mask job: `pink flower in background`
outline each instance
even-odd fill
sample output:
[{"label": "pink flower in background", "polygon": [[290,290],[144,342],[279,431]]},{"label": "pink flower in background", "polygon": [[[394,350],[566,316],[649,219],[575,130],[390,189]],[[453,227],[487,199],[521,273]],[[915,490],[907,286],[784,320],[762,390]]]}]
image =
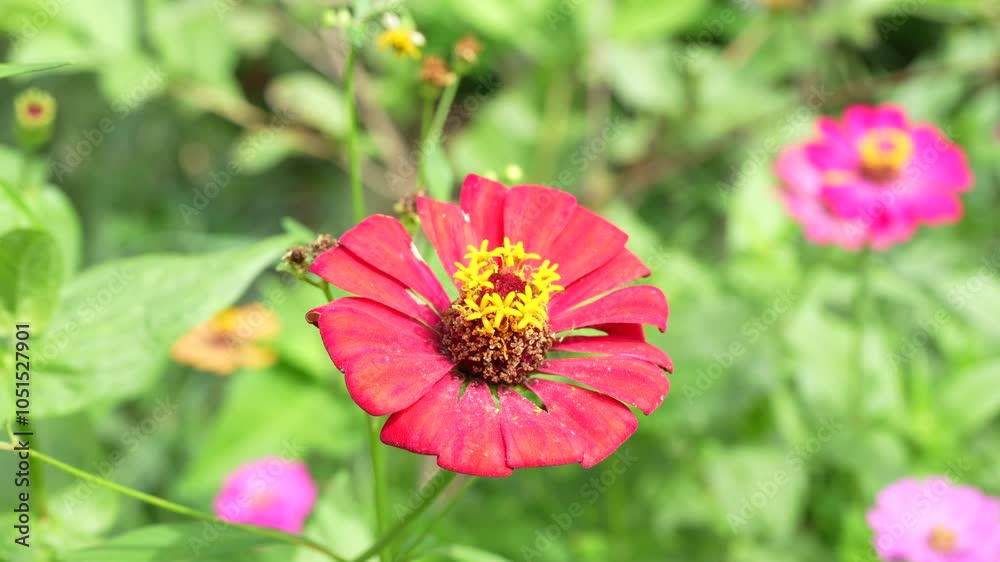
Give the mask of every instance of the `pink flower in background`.
[{"label": "pink flower in background", "polygon": [[214,501],[214,511],[217,517],[227,522],[247,524],[276,529],[295,534],[299,534],[317,499],[317,488],[304,463],[275,457],[266,457],[242,465],[228,475]]},{"label": "pink flower in background", "polygon": [[875,107],[856,105],[846,110],[841,121],[825,117],[817,120],[818,137],[804,143],[787,147],[777,161],[776,172],[782,183],[781,195],[790,214],[803,225],[807,239],[818,244],[833,244],[854,251],[867,246],[880,250],[910,239],[920,225],[954,223],[963,215],[959,194],[971,188],[973,177],[961,148],[949,142],[940,130],[929,124],[910,123],[902,108],[886,105]]},{"label": "pink flower in background", "polygon": [[891,484],[880,492],[875,507],[868,512],[867,519],[875,534],[875,550],[883,560],[904,560],[908,562],[997,562],[1000,558],[1000,502],[972,487],[954,485],[942,477],[933,477],[924,480],[904,479]]}]

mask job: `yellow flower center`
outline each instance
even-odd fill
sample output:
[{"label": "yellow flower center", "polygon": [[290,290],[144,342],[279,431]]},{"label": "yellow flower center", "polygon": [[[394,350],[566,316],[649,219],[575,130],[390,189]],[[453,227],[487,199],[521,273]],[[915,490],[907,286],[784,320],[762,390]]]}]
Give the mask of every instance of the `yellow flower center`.
[{"label": "yellow flower center", "polygon": [[933,528],[927,540],[928,545],[934,550],[941,553],[950,553],[956,548],[957,538],[953,531],[943,526],[939,525]]},{"label": "yellow flower center", "polygon": [[858,150],[861,158],[863,175],[875,181],[887,181],[895,178],[912,155],[914,146],[911,137],[905,132],[901,130],[888,128],[879,128],[869,132],[859,141]]},{"label": "yellow flower center", "polygon": [[520,332],[532,326],[540,330],[546,328],[548,319],[547,307],[551,294],[564,288],[554,283],[561,278],[556,271],[557,267],[537,254],[525,252],[522,241],[512,245],[509,239],[505,238],[504,245],[488,250],[488,241],[483,241],[478,249],[470,245],[465,256],[467,264],[456,263],[458,270],[453,277],[462,284],[462,297],[452,306],[461,312],[466,321],[480,323],[479,330],[486,334]]},{"label": "yellow flower center", "polygon": [[378,46],[382,48],[389,48],[401,55],[409,56],[415,59],[420,58],[420,51],[416,39],[419,35],[414,29],[406,27],[396,27],[384,31],[377,40]]}]

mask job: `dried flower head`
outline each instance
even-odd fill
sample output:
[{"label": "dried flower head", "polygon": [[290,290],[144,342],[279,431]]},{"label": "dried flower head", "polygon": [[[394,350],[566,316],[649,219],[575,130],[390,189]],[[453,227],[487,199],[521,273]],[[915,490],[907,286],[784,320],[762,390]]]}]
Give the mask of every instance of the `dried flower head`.
[{"label": "dried flower head", "polygon": [[479,56],[483,49],[479,41],[473,35],[466,35],[457,42],[454,47],[455,56],[460,60],[470,65],[475,64],[478,60]]},{"label": "dried flower head", "polygon": [[450,71],[446,62],[439,57],[433,56],[429,56],[424,59],[420,74],[421,80],[437,88],[444,88],[456,80],[455,74]]}]

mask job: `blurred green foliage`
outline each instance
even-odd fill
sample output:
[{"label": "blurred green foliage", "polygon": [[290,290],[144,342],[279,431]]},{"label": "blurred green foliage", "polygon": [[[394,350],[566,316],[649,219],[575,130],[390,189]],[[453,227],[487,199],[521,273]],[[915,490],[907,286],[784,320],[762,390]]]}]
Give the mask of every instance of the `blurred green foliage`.
[{"label": "blurred green foliage", "polygon": [[[617,473],[613,459],[585,472],[577,466],[520,471],[509,479],[479,482],[415,551],[428,560],[654,561],[663,560],[755,562],[875,560],[863,515],[881,486],[906,475],[938,473],[1000,494],[1000,323],[1000,230],[1000,5],[994,0],[818,0],[789,8],[768,8],[778,2],[706,0],[414,0],[400,5],[427,38],[426,53],[447,56],[456,40],[471,32],[486,46],[481,61],[461,83],[440,150],[427,159],[433,188],[454,188],[464,175],[521,166],[525,182],[559,186],[622,226],[671,303],[670,329],[648,336],[677,363],[670,397],[619,452],[627,469]],[[350,227],[346,166],[342,36],[319,26],[324,6],[314,0],[0,0],[5,60],[12,65],[69,63],[46,73],[18,75],[26,67],[0,65],[0,99],[10,100],[29,83],[50,90],[60,103],[55,138],[45,153],[25,156],[14,147],[12,106],[0,113],[0,223],[0,323],[32,317],[35,447],[90,472],[208,511],[222,477],[241,462],[270,453],[305,457],[324,490],[306,534],[342,553],[358,553],[370,542],[372,513],[362,418],[303,313],[324,301],[318,292],[266,271],[303,233],[281,234],[284,215],[335,236]],[[849,103],[900,102],[915,119],[934,122],[965,149],[977,178],[960,225],[922,231],[913,242],[873,258],[871,309],[860,324],[854,311],[861,280],[858,255],[807,245],[774,196],[771,163],[782,146],[808,136],[816,115],[837,113]],[[31,550],[0,544],[0,560],[235,560],[317,560],[314,554],[261,544],[255,537],[190,523],[46,468],[45,518],[35,517]],[[374,49],[375,28],[364,40],[359,84],[368,209],[384,213],[414,189],[423,103],[418,64]],[[281,318],[277,365],[220,378],[170,364],[166,351],[181,333],[238,299],[261,301]],[[429,467],[425,458],[390,450],[393,502],[404,506]],[[7,338],[0,354],[0,416],[9,414],[12,362]],[[845,384],[860,368],[866,377],[859,400],[850,400]],[[12,494],[0,489],[0,523],[10,529]],[[0,454],[0,474],[13,474],[13,457]]]}]

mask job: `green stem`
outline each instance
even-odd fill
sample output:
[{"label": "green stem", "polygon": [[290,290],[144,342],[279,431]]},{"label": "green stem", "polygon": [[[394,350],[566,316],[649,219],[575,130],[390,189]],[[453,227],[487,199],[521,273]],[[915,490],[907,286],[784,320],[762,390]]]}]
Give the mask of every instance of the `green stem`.
[{"label": "green stem", "polygon": [[[343,562],[345,559],[321,545],[302,537],[275,530],[246,525],[229,523],[215,517],[169,501],[127,487],[104,479],[71,466],[42,453],[36,450],[31,450],[31,456],[73,476],[128,496],[149,504],[178,514],[187,517],[242,530],[254,534],[295,546],[308,548],[325,555],[330,559]],[[0,448],[11,450],[9,443]]]},{"label": "green stem", "polygon": [[427,137],[430,125],[434,115],[434,97],[427,95],[424,97],[421,117],[420,142],[424,143]]},{"label": "green stem", "polygon": [[348,40],[348,53],[345,68],[344,80],[347,104],[348,131],[349,170],[354,218],[355,222],[360,222],[365,216],[364,196],[361,179],[361,163],[358,142],[357,104],[355,96],[354,80],[357,55],[357,50],[352,41]]},{"label": "green stem", "polygon": [[426,156],[433,146],[440,143],[445,123],[457,93],[460,80],[456,78],[452,83],[447,86],[443,92],[430,124],[421,142],[420,160],[418,168],[418,181],[422,182],[424,185],[428,185],[425,175],[425,168]]},{"label": "green stem", "polygon": [[[350,562],[364,562],[379,552],[384,552],[385,547],[394,542],[401,533],[421,515],[448,486],[457,475],[456,473],[442,470],[432,478],[418,491],[418,497],[421,498],[420,503],[393,526],[384,533],[380,533],[380,538],[364,552],[351,560]],[[444,475],[439,479],[438,474]]]},{"label": "green stem", "polygon": [[416,533],[411,538],[410,544],[396,556],[395,562],[404,562],[420,544],[433,528],[436,523],[452,511],[459,501],[477,480],[475,477],[468,477],[459,489],[448,501],[443,508],[426,520],[424,526]]},{"label": "green stem", "polygon": [[854,312],[857,331],[857,339],[855,351],[856,361],[848,389],[848,408],[851,423],[860,424],[863,413],[863,403],[864,399],[863,386],[865,382],[865,340],[869,316],[872,268],[871,250],[866,248],[860,253],[858,274],[859,284],[858,292],[855,297]]},{"label": "green stem", "polygon": [[[385,537],[390,523],[387,505],[387,497],[384,456],[385,452],[379,439],[380,427],[380,418],[368,416],[368,430],[369,444],[373,476],[374,497],[377,535],[381,539]],[[378,550],[380,558],[383,562],[389,562],[392,558],[391,550],[387,542]]]}]

